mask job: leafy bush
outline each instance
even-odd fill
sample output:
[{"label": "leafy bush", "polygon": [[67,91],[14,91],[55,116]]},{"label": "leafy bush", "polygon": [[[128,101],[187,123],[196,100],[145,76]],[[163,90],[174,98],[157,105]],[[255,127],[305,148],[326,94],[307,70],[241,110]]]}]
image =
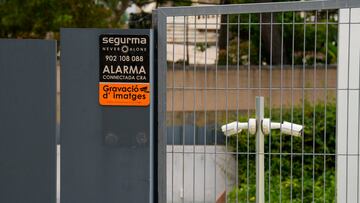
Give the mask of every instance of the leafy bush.
[{"label": "leafy bush", "polygon": [[[283,120],[304,125],[304,137],[294,137],[287,135],[281,135],[278,130],[271,131],[271,135],[265,137],[265,196],[267,202],[280,202],[280,197],[282,202],[318,202],[334,202],[336,185],[335,180],[335,171],[336,123],[336,103],[332,102],[325,104],[324,102],[313,105],[306,101],[303,106],[284,109],[272,109],[270,114],[270,109],[266,110],[266,117],[271,117],[273,121],[278,121]],[[234,152],[239,152],[233,157],[238,161],[237,172],[237,181],[236,185],[228,195],[228,202],[241,202],[256,202],[256,148],[255,144],[256,138],[252,135],[248,135],[247,131],[244,131],[235,136],[228,138],[228,145],[231,146]],[[248,117],[241,116],[238,120],[233,113],[228,120],[234,120],[247,121]]]}]

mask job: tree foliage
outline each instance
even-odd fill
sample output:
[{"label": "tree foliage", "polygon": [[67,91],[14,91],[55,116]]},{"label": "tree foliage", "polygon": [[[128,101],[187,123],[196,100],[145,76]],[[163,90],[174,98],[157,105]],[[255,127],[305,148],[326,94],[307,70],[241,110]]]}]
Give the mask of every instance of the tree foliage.
[{"label": "tree foliage", "polygon": [[[145,5],[156,2],[156,6],[170,1],[162,0],[155,1],[151,0],[68,0],[28,0],[24,1],[20,0],[0,0],[0,38],[58,38],[58,32],[61,27],[98,28],[119,28],[124,27],[127,19],[125,13],[126,9],[133,4],[141,8]],[[150,28],[151,24],[151,14],[141,12],[140,14],[131,14],[130,27],[143,28]],[[191,0],[180,1],[171,1],[173,6],[178,6],[191,5]],[[56,34],[51,36],[48,34]]]},{"label": "tree foliage", "polygon": [[[139,12],[141,13],[134,13],[130,14],[129,23],[129,28],[148,29],[152,28],[152,13],[147,13],[143,11]],[[156,2],[157,6],[163,4],[167,3],[171,3],[172,6],[189,6],[193,3],[192,2],[191,0],[174,0],[170,1],[164,0],[158,0],[154,2]],[[138,6],[140,8],[145,5],[153,2],[155,1],[150,0],[137,0],[139,1],[134,1],[134,4]]]},{"label": "tree foliage", "polygon": [[64,0],[60,1],[54,0],[29,0],[25,1],[17,0],[7,0],[0,3],[0,24],[1,28],[0,33],[0,37],[25,38],[44,38],[50,32],[59,32],[60,27],[107,27],[108,23],[107,20],[111,14],[111,12],[103,6],[97,5],[92,1],[86,0]]},{"label": "tree foliage", "polygon": [[[254,14],[228,15],[222,15],[221,18],[222,25],[220,30],[219,43],[220,54],[218,63],[224,65],[226,62],[230,64],[237,64],[237,52],[240,53],[239,60],[239,64],[271,64],[275,65],[284,64],[303,64],[304,61],[307,64],[314,64],[316,58],[316,63],[322,63],[335,64],[337,61],[337,11],[333,10],[325,11],[293,12],[281,12]],[[226,0],[222,3],[254,3],[275,2],[275,0]],[[250,57],[248,56],[249,48],[250,43]],[[237,25],[240,20],[241,26]],[[239,40],[239,47],[236,45]],[[226,25],[229,21],[230,25]],[[284,0],[277,0],[277,2]]]}]

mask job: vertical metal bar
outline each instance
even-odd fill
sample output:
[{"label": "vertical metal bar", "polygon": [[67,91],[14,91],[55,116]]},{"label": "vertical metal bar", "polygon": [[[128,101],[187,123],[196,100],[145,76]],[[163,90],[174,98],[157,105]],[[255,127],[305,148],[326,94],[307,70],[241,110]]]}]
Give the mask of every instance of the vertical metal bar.
[{"label": "vertical metal bar", "polygon": [[[348,45],[348,64],[347,83],[347,120],[346,125],[347,123],[346,134],[346,167],[347,169],[349,165],[348,158],[349,152],[348,154],[349,144],[349,98],[350,100],[349,91],[350,80],[349,82],[350,74],[350,63],[351,41],[351,13],[352,11],[350,7],[349,9],[349,26]],[[348,202],[348,168],[346,171],[346,203]]]},{"label": "vertical metal bar", "polygon": [[315,155],[316,151],[315,150],[315,146],[316,122],[316,82],[317,60],[317,31],[318,15],[318,11],[315,11],[315,20],[314,18],[315,24],[315,31],[314,50],[314,64],[313,83],[313,126],[313,160],[312,176],[313,182],[312,187],[313,191],[312,196],[312,200],[314,203],[315,199]]},{"label": "vertical metal bar", "polygon": [[[229,58],[229,15],[227,15],[227,21],[226,26],[227,24],[226,38],[226,42],[227,46],[226,51],[226,123],[228,123],[228,86],[229,80],[228,80]],[[225,192],[226,196],[225,198],[225,202],[227,202],[227,190],[228,184],[227,179],[228,175],[227,172],[227,168],[226,166],[225,169]],[[225,147],[225,165],[227,166],[227,160],[228,140],[226,137],[225,142],[226,146]]]},{"label": "vertical metal bar", "polygon": [[324,158],[323,156],[324,161],[323,165],[324,169],[324,180],[323,185],[324,183],[323,189],[323,193],[324,203],[326,202],[326,160],[327,156],[326,158],[327,149],[326,151],[327,145],[327,121],[327,96],[328,74],[328,30],[329,32],[328,25],[329,12],[327,9],[326,14],[326,28],[325,32],[326,36],[325,43],[325,84],[324,103],[325,103],[324,110],[324,150],[323,148]]},{"label": "vertical metal bar", "polygon": [[218,51],[219,53],[218,44],[218,22],[218,15],[216,15],[216,40],[215,44],[216,48],[216,52],[215,69],[215,129],[215,148],[214,146],[215,156],[214,173],[214,186],[215,184],[214,191],[214,200],[216,203],[217,193],[217,172],[216,168],[217,158],[217,124],[218,126],[217,119],[217,113],[218,115],[217,108],[217,98],[218,76]]},{"label": "vertical metal bar", "polygon": [[[336,203],[338,199],[338,196],[337,191],[339,191],[338,186],[338,174],[339,170],[338,161],[338,149],[339,151],[338,144],[338,132],[339,130],[337,128],[335,138],[336,143],[335,150],[335,161],[334,165],[336,170],[335,171],[335,180],[334,182],[336,190],[334,193],[334,199]],[[338,107],[339,105],[338,100],[339,102],[339,68],[337,69],[336,78],[337,82],[336,83],[336,122],[337,127],[339,123],[339,116],[338,116],[340,112]],[[340,18],[337,21],[338,36],[340,36],[339,34],[340,32]],[[337,11],[336,15],[340,17],[340,13],[340,9],[335,10]],[[337,41],[339,42],[339,37],[338,37]],[[337,52],[337,55],[339,55],[339,52]]]},{"label": "vertical metal bar", "polygon": [[[282,12],[281,22],[281,74],[280,93],[280,121],[282,124],[283,117],[282,119],[283,97],[283,74],[284,50],[284,12]],[[279,173],[280,177],[280,183],[279,181],[280,187],[280,193],[279,202],[281,203],[282,201],[282,132],[280,129],[280,169]]]},{"label": "vertical metal bar", "polygon": [[[239,77],[240,79],[239,70],[239,66],[240,60],[239,62],[240,48],[240,15],[238,15],[237,23],[238,21],[237,28],[237,35],[238,33],[237,40],[238,38],[237,43],[237,93],[236,102],[237,104],[236,117],[239,122]],[[239,183],[238,179],[239,177],[238,173],[239,169],[239,150],[238,152],[239,146],[239,138],[237,134],[236,139],[236,179],[236,203],[238,202],[238,193]],[[237,124],[236,128],[237,132],[239,127]]]},{"label": "vertical metal bar", "polygon": [[[273,17],[273,13],[271,13],[271,19],[270,24],[271,28],[270,35],[270,65],[269,92],[269,117],[271,120],[272,114],[272,80],[273,56]],[[269,172],[268,185],[268,202],[271,202],[271,129],[269,132],[269,152],[268,156],[269,156],[268,164],[269,168],[268,167]],[[271,128],[271,122],[270,124],[270,130]]]},{"label": "vertical metal bar", "polygon": [[[149,143],[150,145],[150,163],[149,178],[152,184],[150,185],[149,194],[150,203],[154,203],[155,199],[155,191],[154,186],[158,185],[155,183],[158,181],[154,181],[154,175],[155,177],[154,169],[156,165],[154,164],[155,160],[154,155],[154,132],[155,124],[154,117],[156,114],[154,111],[154,104],[151,105],[150,114],[151,115],[150,122],[151,127],[150,128],[151,132],[150,134],[152,139],[151,139]],[[154,78],[154,60],[153,62],[154,56],[154,50],[155,46],[153,41],[149,43],[152,48],[151,51],[152,59],[150,60],[152,64],[151,65],[152,69],[149,73],[153,75],[151,78],[152,84],[156,83],[155,82]],[[154,87],[150,87],[151,91],[153,94],[154,96]],[[153,31],[150,31],[152,37],[151,37],[153,40]]]},{"label": "vertical metal bar", "polygon": [[197,24],[197,16],[194,16],[194,75],[194,79],[193,83],[194,87],[193,93],[194,101],[193,99],[194,104],[193,111],[193,122],[194,126],[193,133],[193,203],[195,202],[195,183],[196,177],[195,179],[196,169],[196,160],[195,162],[196,156],[195,157],[196,151],[196,128],[196,87],[196,79],[197,75],[196,73],[197,69],[196,64],[197,66],[196,59],[196,46],[197,38],[196,40]]},{"label": "vertical metal bar", "polygon": [[262,67],[262,52],[261,54],[262,48],[262,13],[258,14],[260,15],[259,24],[259,59],[258,63],[259,69],[259,76],[258,80],[259,86],[258,85],[259,91],[259,96],[261,96],[261,91],[262,83],[261,85],[262,79],[262,73],[261,75]]},{"label": "vertical metal bar", "polygon": [[174,128],[175,120],[174,106],[175,82],[175,17],[173,17],[173,31],[172,35],[173,39],[173,53],[172,60],[173,58],[172,69],[172,102],[171,100],[172,106],[172,147],[172,174],[171,181],[172,179],[171,192],[172,190],[171,201],[173,203],[174,201],[174,153],[175,135],[175,126]]},{"label": "vertical metal bar", "polygon": [[208,17],[209,16],[205,15],[205,67],[205,71],[204,90],[204,118],[205,122],[204,137],[204,192],[203,197],[204,203],[205,203],[206,193],[206,155],[206,151],[207,137],[206,139],[207,133],[206,134],[207,130],[207,44],[208,46],[207,37],[208,27],[207,25],[208,21]]},{"label": "vertical metal bar", "polygon": [[264,117],[264,97],[261,97],[257,96],[256,99],[256,118],[257,122],[256,141],[256,202],[259,203],[264,203],[265,201],[264,178],[265,171],[264,166],[264,135],[261,127],[262,121]]},{"label": "vertical metal bar", "polygon": [[[357,202],[359,202],[359,191],[360,187],[359,178],[360,169],[359,165],[360,161],[360,140],[358,137],[358,141],[357,156],[357,164],[358,162],[357,171]],[[360,135],[360,123],[359,125],[360,119],[360,101],[358,104],[358,130],[357,134]],[[359,54],[359,76],[358,74],[359,80],[359,85],[357,90],[358,92],[358,97],[360,100],[360,52]]]},{"label": "vertical metal bar", "polygon": [[[248,105],[247,120],[249,120],[250,114],[250,100],[251,102],[250,95],[250,78],[251,60],[251,14],[249,14],[248,18],[248,27],[249,25],[248,32],[248,72],[248,80],[247,78],[248,84],[247,83],[248,89]],[[250,156],[249,158],[250,148],[250,138],[249,131],[247,131],[247,203],[249,203],[249,172],[249,164]]]},{"label": "vertical metal bar", "polygon": [[[265,180],[264,176],[265,171],[264,166],[264,136],[261,130],[261,122],[264,116],[263,97],[260,98],[263,98],[259,100],[256,97],[256,112],[257,122],[256,145],[256,198],[256,202],[259,203],[264,203],[265,201],[265,190],[264,186]],[[262,13],[260,13],[259,26],[259,65],[259,74],[258,78],[259,86],[258,85],[259,92],[259,96],[261,96],[262,78],[262,73],[261,75],[262,67],[262,52],[261,54],[262,48]],[[259,101],[260,103],[259,105],[261,105],[261,100],[262,100],[262,108],[261,106],[257,106]]]},{"label": "vertical metal bar", "polygon": [[[293,117],[294,95],[294,67],[295,43],[295,12],[292,12],[293,16],[292,25],[292,57],[291,76],[291,123],[294,123],[293,122]],[[293,136],[291,136],[291,154],[290,171],[290,193],[291,197],[290,200],[292,203],[293,199]],[[291,130],[292,128],[292,124],[291,125]]]},{"label": "vertical metal bar", "polygon": [[[303,42],[303,61],[302,80],[302,126],[304,126],[305,120],[304,116],[305,100],[305,79],[306,61],[306,12],[304,12],[304,23]],[[301,172],[302,170],[301,179],[301,203],[303,203],[304,199],[304,131],[302,131],[302,152],[301,156],[302,162],[302,166]]]},{"label": "vertical metal bar", "polygon": [[[181,192],[182,198],[182,202],[184,203],[185,191],[185,135],[186,137],[185,128],[185,85],[186,65],[187,61],[186,54],[186,49],[187,41],[186,34],[184,34],[183,49],[183,79],[182,84],[183,82],[182,89],[183,94],[182,97],[182,113],[183,117],[182,120],[183,124],[182,139],[182,163],[182,188]],[[187,18],[188,17],[184,16],[184,32],[187,32],[187,27],[186,29],[187,23]]]}]

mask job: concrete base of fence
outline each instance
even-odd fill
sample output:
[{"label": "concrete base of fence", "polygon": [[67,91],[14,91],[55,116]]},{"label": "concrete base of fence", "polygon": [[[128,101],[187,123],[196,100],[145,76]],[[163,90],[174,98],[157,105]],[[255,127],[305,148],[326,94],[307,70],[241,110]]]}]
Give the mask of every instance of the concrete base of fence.
[{"label": "concrete base of fence", "polygon": [[215,146],[211,145],[184,145],[167,145],[167,198],[168,202],[215,202],[221,195],[225,191],[231,191],[236,179],[236,161],[229,149],[222,145]]}]

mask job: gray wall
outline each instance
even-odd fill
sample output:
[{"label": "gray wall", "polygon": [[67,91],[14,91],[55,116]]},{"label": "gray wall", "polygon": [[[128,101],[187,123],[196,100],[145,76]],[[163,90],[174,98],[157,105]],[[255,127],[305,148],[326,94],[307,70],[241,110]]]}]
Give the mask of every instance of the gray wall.
[{"label": "gray wall", "polygon": [[[337,73],[337,65],[330,65],[326,68],[322,65],[318,65],[315,72],[313,66],[306,66],[305,72],[302,66],[295,66],[293,71],[291,66],[286,66],[282,69],[278,66],[274,66],[271,72],[268,66],[261,67],[261,87],[259,84],[259,70],[258,66],[252,66],[249,72],[246,66],[241,66],[237,72],[237,66],[229,66],[227,71],[225,66],[220,66],[216,69],[214,65],[208,65],[206,73],[203,65],[197,63],[196,72],[194,74],[194,66],[190,65],[184,69],[183,66],[176,64],[173,72],[172,65],[171,63],[167,72],[167,111],[193,111],[194,107],[198,111],[220,111],[233,110],[246,111],[255,109],[255,97],[260,95],[265,97],[265,107],[270,107],[267,99],[271,93],[272,97],[272,108],[279,108],[282,104],[284,108],[288,108],[302,104],[303,93],[302,90],[304,83],[305,89],[305,95],[307,100],[312,100],[314,92],[313,87],[316,87],[316,102],[322,102],[327,91],[329,99],[334,99],[336,95]],[[303,70],[306,76],[303,82]],[[314,81],[314,74],[316,74],[316,81]],[[183,97],[185,97],[185,102],[183,105]],[[241,102],[237,102],[239,97]]]}]

